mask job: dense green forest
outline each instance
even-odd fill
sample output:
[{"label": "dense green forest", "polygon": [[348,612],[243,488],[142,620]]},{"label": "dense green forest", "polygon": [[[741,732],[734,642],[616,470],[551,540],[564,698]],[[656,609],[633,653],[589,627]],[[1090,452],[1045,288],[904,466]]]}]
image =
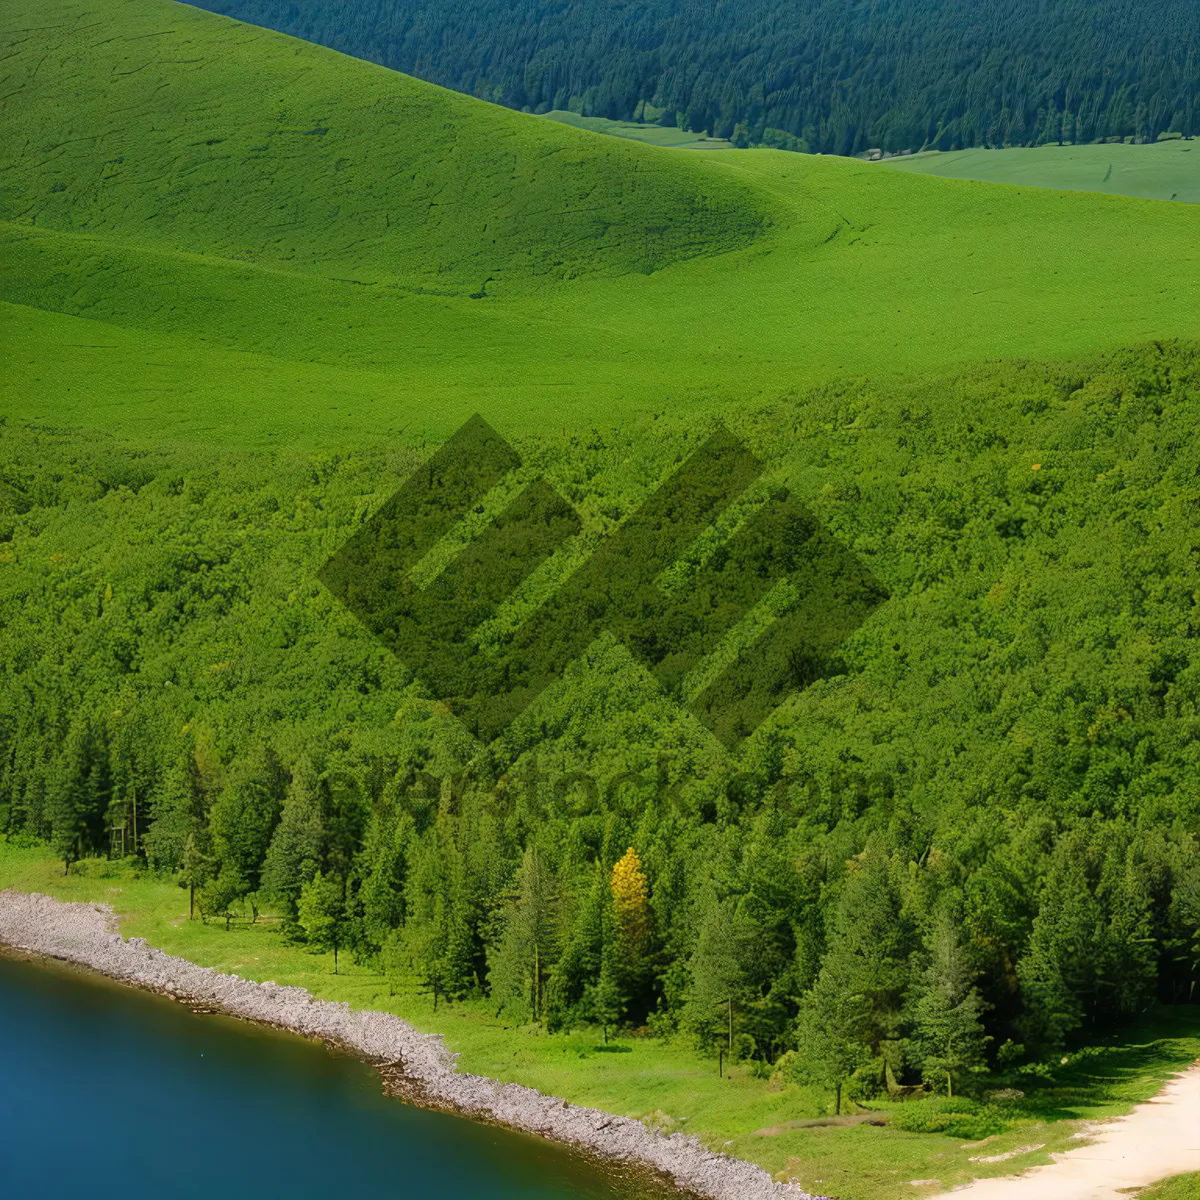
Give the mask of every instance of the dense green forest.
[{"label": "dense green forest", "polygon": [[848,155],[874,147],[890,151],[1093,141],[1112,137],[1152,141],[1165,131],[1194,135],[1200,122],[1200,8],[1186,0],[1151,0],[1135,7],[1116,0],[1019,0],[1006,4],[976,0],[811,0],[803,4],[771,0],[699,5],[681,0],[624,0],[570,4],[555,0],[403,0],[209,0],[203,7],[326,45],[487,100],[534,112],[562,109],[619,120],[656,120],[748,144]]},{"label": "dense green forest", "polygon": [[[987,1067],[1015,1070],[1084,1032],[1115,1026],[1153,1002],[1194,1001],[1200,960],[1200,348],[1158,344],[1082,364],[993,366],[914,385],[846,382],[742,414],[738,432],[887,587],[889,597],[842,647],[839,669],[790,699],[733,755],[671,700],[616,640],[601,638],[496,741],[482,747],[320,585],[316,571],[433,450],[406,443],[325,454],[142,448],[98,435],[0,424],[0,829],[51,842],[65,864],[92,853],[130,858],[191,888],[206,920],[252,919],[261,907],[283,914],[291,937],[375,963],[447,1000],[481,995],[514,1020],[558,1029],[585,1022],[675,1033],[855,1096],[915,1083],[966,1093]],[[547,476],[581,514],[581,543],[605,536],[660,481],[699,432],[651,414],[622,428],[515,441],[530,471]]]}]

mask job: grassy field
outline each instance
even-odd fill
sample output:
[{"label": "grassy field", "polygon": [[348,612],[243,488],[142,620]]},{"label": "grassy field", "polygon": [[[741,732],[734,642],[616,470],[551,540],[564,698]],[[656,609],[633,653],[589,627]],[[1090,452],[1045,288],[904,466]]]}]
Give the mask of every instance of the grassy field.
[{"label": "grassy field", "polygon": [[1200,142],[1172,139],[1148,145],[1113,144],[995,149],[971,149],[947,152],[932,152],[884,160],[884,165],[906,172],[953,178],[1153,199],[1200,203]]},{"label": "grassy field", "polygon": [[227,445],[323,445],[396,432],[439,437],[477,409],[511,433],[587,426],[650,411],[705,416],[844,376],[913,377],[998,357],[1066,357],[1200,329],[1200,209],[932,178],[871,164],[768,150],[680,155],[494,107],[310,45],[161,0],[16,2],[5,37],[11,82],[5,106],[2,300],[7,358],[3,410],[17,419]]},{"label": "grassy field", "polygon": [[548,119],[590,131],[626,138],[657,146],[696,149],[729,149],[733,144],[725,139],[708,137],[704,132],[699,134],[674,127],[666,127],[651,123],[613,120],[601,117],[585,116],[564,110],[553,110],[542,115]]},{"label": "grassy field", "polygon": [[[1000,1115],[994,1131],[973,1139],[862,1124],[786,1128],[789,1123],[828,1115],[830,1097],[793,1086],[781,1088],[737,1065],[718,1078],[716,1061],[685,1046],[646,1037],[623,1037],[605,1045],[598,1030],[585,1028],[559,1035],[503,1024],[484,1003],[439,1004],[343,957],[335,977],[331,958],[285,943],[272,919],[225,927],[187,919],[187,891],[122,864],[91,859],[76,865],[68,877],[40,846],[18,846],[0,838],[0,886],[114,905],[123,932],[198,963],[251,978],[303,986],[319,997],[346,1001],[358,1008],[393,1011],[423,1030],[443,1034],[463,1069],[532,1086],[551,1094],[698,1135],[711,1147],[755,1161],[774,1173],[841,1200],[892,1200],[936,1190],[931,1184],[914,1192],[912,1180],[937,1179],[943,1187],[1048,1161],[1051,1152],[1067,1148],[1079,1122],[1117,1115],[1157,1091],[1168,1074],[1200,1056],[1200,1028],[1186,1011],[1160,1010],[1123,1040],[1080,1049],[1052,1080]],[[1037,1149],[989,1166],[971,1160],[1036,1145]],[[883,1113],[898,1106],[872,1103]],[[1161,1200],[1176,1200],[1176,1193],[1163,1191]]]},{"label": "grassy field", "polygon": [[1137,1193],[1137,1200],[1196,1200],[1200,1195],[1200,1173],[1191,1173],[1186,1175],[1178,1176]]}]

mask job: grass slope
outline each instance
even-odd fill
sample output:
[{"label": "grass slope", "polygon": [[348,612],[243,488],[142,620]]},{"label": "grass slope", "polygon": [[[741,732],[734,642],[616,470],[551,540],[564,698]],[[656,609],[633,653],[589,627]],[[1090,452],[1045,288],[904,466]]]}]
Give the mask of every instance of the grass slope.
[{"label": "grass slope", "polygon": [[438,437],[476,409],[511,432],[589,425],[649,410],[704,415],[847,375],[918,375],[1000,357],[1066,357],[1200,329],[1200,212],[1190,207],[927,178],[852,161],[767,151],[677,154],[502,110],[325,50],[163,0],[53,0],[49,6],[16,0],[6,20],[5,142],[0,152],[5,249],[0,288],[10,364],[2,394],[3,410],[20,419],[239,445],[289,440],[305,446],[408,431]]},{"label": "grass slope", "polygon": [[1175,139],[1147,145],[1112,144],[995,149],[976,148],[942,153],[934,152],[884,160],[886,166],[913,173],[1026,186],[1113,194],[1150,199],[1200,203],[1200,143]]},{"label": "grass slope", "polygon": [[[561,1036],[504,1024],[484,1002],[433,1006],[428,996],[390,988],[386,979],[342,957],[341,975],[332,974],[332,957],[285,944],[271,920],[231,929],[187,919],[187,892],[173,884],[104,860],[86,860],[65,877],[43,848],[16,845],[0,836],[0,886],[114,905],[125,936],[143,936],[153,945],[198,963],[250,978],[306,987],[317,997],[348,1002],[356,1008],[392,1011],[425,1031],[442,1033],[463,1069],[530,1086],[567,1099],[698,1135],[710,1147],[756,1162],[779,1177],[798,1179],[807,1189],[844,1200],[900,1200],[915,1194],[911,1181],[936,1177],[944,1187],[1049,1162],[1051,1153],[1069,1148],[1080,1122],[1116,1116],[1153,1095],[1170,1075],[1200,1055],[1200,1033],[1187,1009],[1157,1010],[1120,1044],[1103,1043],[1080,1050],[1048,1087],[1012,1109],[1002,1130],[981,1140],[864,1125],[779,1128],[787,1122],[824,1113],[826,1098],[793,1085],[782,1089],[736,1065],[719,1078],[714,1060],[682,1045],[651,1038],[626,1038],[603,1044],[598,1030],[584,1028]],[[996,1164],[972,1160],[1033,1146],[1039,1147]],[[1190,1195],[1186,1192],[1164,1192],[1163,1200]]]},{"label": "grass slope", "polygon": [[623,137],[653,145],[677,148],[702,148],[706,149],[731,148],[733,144],[726,139],[709,137],[704,133],[697,133],[683,130],[676,127],[666,127],[651,123],[615,120],[603,117],[585,116],[565,110],[552,110],[544,114],[547,119],[594,132]]},{"label": "grass slope", "polygon": [[7,33],[3,217],[39,227],[131,239],[148,248],[181,250],[356,278],[441,280],[474,290],[488,277],[556,277],[656,269],[682,256],[728,248],[750,238],[762,220],[742,188],[689,165],[672,171],[621,142],[595,144],[575,131],[528,118],[290,38],[176,4],[106,0],[94,8],[74,0],[22,1],[8,9],[11,25],[37,25]]},{"label": "grass slope", "polygon": [[1196,1200],[1200,1195],[1200,1173],[1191,1173],[1171,1178],[1137,1193],[1136,1200]]}]

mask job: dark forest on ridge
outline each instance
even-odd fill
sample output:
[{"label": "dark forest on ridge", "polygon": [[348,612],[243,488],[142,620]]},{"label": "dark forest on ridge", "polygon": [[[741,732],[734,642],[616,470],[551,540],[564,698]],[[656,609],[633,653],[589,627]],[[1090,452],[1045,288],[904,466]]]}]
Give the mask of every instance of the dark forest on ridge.
[{"label": "dark forest on ridge", "polygon": [[536,113],[565,109],[612,119],[662,122],[749,144],[850,156],[872,148],[893,151],[1128,139],[1152,142],[1165,132],[1192,136],[1200,123],[1200,7],[1185,0],[1151,0],[1134,6],[1118,0],[1013,0],[1009,4],[972,0],[883,0],[879,2],[752,0],[699,5],[678,0],[573,4],[545,0],[210,0],[203,7],[343,51],[489,101]]}]

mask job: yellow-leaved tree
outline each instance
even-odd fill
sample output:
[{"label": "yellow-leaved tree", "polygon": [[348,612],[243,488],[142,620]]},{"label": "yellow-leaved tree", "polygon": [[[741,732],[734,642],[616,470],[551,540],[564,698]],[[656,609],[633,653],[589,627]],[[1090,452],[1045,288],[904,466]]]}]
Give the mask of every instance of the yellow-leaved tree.
[{"label": "yellow-leaved tree", "polygon": [[636,961],[645,950],[649,937],[648,883],[636,850],[631,846],[614,866],[611,883],[618,934],[624,950]]}]

